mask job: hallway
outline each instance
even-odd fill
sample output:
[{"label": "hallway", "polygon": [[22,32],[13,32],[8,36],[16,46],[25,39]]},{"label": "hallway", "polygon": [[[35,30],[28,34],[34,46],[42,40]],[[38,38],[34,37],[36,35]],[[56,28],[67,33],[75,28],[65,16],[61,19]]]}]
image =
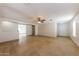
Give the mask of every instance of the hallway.
[{"label": "hallway", "polygon": [[[19,40],[15,41],[12,41],[4,43],[0,43],[0,55],[16,55],[14,56],[18,55],[22,55],[21,56],[23,55],[28,56],[71,56],[75,55],[75,56],[79,55],[79,49],[73,42],[70,38],[64,37],[53,38],[51,37],[37,36],[30,36],[25,39],[27,40],[23,42],[23,44],[18,42],[20,41]],[[25,42],[25,45],[24,43]]]}]

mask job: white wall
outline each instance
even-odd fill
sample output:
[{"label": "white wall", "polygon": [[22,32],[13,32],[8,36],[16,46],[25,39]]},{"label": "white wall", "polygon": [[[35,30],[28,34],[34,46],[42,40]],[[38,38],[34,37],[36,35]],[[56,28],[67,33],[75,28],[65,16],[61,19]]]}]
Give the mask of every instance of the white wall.
[{"label": "white wall", "polygon": [[[71,38],[79,48],[79,14],[77,15],[76,15],[72,21],[70,23],[70,36]],[[76,37],[73,33],[74,31],[73,30],[75,29],[76,30],[75,35],[76,33]],[[76,28],[73,28],[74,27],[73,24],[75,20],[75,22]]]},{"label": "white wall", "polygon": [[54,21],[53,23],[49,23],[39,24],[38,27],[38,35],[40,35],[52,37],[56,37],[57,33],[57,25]]},{"label": "white wall", "polygon": [[[0,8],[0,42],[3,42],[13,40],[18,39],[19,35],[18,37],[18,22],[20,24],[28,24],[35,25],[35,23],[36,22],[32,21],[23,15],[18,12],[15,11],[15,10],[7,8],[1,7]],[[9,21],[13,23],[9,23],[8,25],[3,24],[2,21]],[[16,22],[17,24],[15,24]]]},{"label": "white wall", "polygon": [[32,35],[32,25],[26,25],[27,33],[26,31],[27,35]]},{"label": "white wall", "polygon": [[75,41],[79,48],[79,21],[76,25],[76,36],[77,34]]},{"label": "white wall", "polygon": [[9,40],[14,40],[18,39],[19,35],[18,37],[18,25],[17,24],[5,21],[1,21],[0,19],[0,42],[11,41]]},{"label": "white wall", "polygon": [[35,27],[35,34],[37,37],[38,33],[38,24],[36,24]]}]

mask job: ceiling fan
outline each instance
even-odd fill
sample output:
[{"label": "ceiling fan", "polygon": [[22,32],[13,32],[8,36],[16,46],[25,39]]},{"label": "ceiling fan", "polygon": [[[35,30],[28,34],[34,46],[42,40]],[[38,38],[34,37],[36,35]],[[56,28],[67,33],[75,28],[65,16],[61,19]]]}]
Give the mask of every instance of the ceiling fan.
[{"label": "ceiling fan", "polygon": [[42,17],[37,17],[38,24],[39,23],[44,23],[44,21],[47,21]]}]

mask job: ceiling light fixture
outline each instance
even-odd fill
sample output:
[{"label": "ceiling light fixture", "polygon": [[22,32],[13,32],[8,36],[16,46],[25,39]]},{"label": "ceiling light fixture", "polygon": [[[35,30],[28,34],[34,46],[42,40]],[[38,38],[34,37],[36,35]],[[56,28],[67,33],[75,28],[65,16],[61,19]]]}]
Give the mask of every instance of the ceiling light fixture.
[{"label": "ceiling light fixture", "polygon": [[41,23],[39,20],[38,23]]},{"label": "ceiling light fixture", "polygon": [[37,17],[38,24],[39,23],[44,23],[44,21],[47,21],[41,16]]}]

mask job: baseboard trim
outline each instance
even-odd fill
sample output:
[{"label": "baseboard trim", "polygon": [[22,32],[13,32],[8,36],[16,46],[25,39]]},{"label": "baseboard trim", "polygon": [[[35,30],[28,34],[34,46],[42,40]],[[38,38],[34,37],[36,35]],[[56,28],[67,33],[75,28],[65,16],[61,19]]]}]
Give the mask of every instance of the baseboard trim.
[{"label": "baseboard trim", "polygon": [[70,37],[71,40],[75,45],[76,46],[79,48],[79,45],[71,38]]},{"label": "baseboard trim", "polygon": [[0,42],[0,44],[5,43],[12,42],[19,41],[19,39],[16,39],[8,41]]}]

